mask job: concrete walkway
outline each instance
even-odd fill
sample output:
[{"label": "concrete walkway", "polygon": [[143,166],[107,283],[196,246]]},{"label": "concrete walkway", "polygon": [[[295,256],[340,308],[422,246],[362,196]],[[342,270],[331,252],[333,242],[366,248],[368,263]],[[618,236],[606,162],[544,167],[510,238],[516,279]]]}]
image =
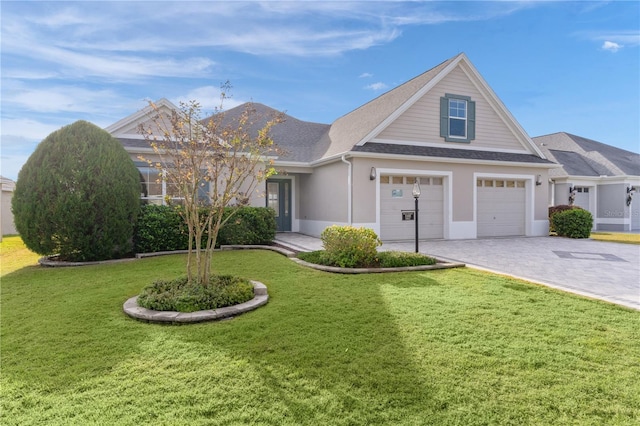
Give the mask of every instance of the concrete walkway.
[{"label": "concrete walkway", "polygon": [[[438,240],[420,241],[420,252],[442,259],[465,263],[469,266],[515,277],[570,292],[607,301],[640,310],[640,246],[636,245],[604,242],[587,239],[574,239],[555,237],[516,237],[506,238],[467,240]],[[322,244],[319,239],[295,233],[278,233],[275,241],[299,251],[309,251],[322,249]],[[414,251],[415,242],[387,242],[380,248],[384,250]]]}]

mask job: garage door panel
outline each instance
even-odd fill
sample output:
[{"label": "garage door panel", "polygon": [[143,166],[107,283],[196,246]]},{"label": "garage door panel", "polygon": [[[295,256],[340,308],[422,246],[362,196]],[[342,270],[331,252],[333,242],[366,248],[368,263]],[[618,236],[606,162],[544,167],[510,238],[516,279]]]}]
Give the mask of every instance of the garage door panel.
[{"label": "garage door panel", "polygon": [[[380,220],[381,224],[381,240],[407,240],[415,238],[415,220],[402,220],[402,211],[414,212],[415,201],[412,195],[413,184],[381,184]],[[443,238],[444,220],[443,210],[444,198],[442,185],[429,185],[421,184],[421,194],[419,200],[419,238]]]},{"label": "garage door panel", "polygon": [[525,224],[526,192],[523,183],[519,186],[515,185],[512,186],[492,187],[482,186],[477,187],[477,233],[478,237],[519,236],[525,234]]}]

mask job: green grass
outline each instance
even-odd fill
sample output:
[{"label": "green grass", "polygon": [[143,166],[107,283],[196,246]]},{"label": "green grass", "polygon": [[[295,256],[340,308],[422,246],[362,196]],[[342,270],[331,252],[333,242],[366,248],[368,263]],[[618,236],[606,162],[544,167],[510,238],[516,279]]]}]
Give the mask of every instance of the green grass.
[{"label": "green grass", "polygon": [[41,257],[27,249],[19,236],[3,236],[2,241],[0,244],[0,276],[4,275],[29,265],[37,265],[37,261]]},{"label": "green grass", "polygon": [[623,233],[607,232],[592,232],[590,238],[596,240],[612,242],[624,243],[631,244],[640,244],[640,234]]},{"label": "green grass", "polygon": [[637,424],[640,420],[640,312],[473,270],[457,269],[423,272],[364,275],[336,275],[304,268],[277,254],[263,251],[216,252],[216,272],[237,274],[266,283],[271,301],[264,307],[228,321],[181,326],[153,325],[132,320],[122,313],[122,303],[154,279],[173,277],[183,273],[184,256],[166,256],[119,264],[52,269],[26,267],[2,276],[0,424],[7,425],[127,425],[156,424],[222,425],[247,424],[285,425],[552,424]]}]

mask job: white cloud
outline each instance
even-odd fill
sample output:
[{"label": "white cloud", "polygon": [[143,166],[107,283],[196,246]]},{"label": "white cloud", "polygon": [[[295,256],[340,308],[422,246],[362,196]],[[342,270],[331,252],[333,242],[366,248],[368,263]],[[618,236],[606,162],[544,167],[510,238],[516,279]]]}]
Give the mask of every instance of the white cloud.
[{"label": "white cloud", "polygon": [[610,51],[614,53],[616,52],[624,46],[617,43],[609,41],[604,41],[602,48],[604,50]]},{"label": "white cloud", "polygon": [[364,87],[367,89],[375,91],[380,91],[386,89],[388,86],[384,83],[380,82],[376,82],[366,86]]},{"label": "white cloud", "polygon": [[[197,101],[200,103],[202,110],[203,118],[209,115],[222,105],[220,99],[221,89],[213,86],[204,86],[192,90],[171,100],[175,105],[179,105],[180,102]],[[225,99],[225,100],[222,106],[224,110],[228,110],[244,103],[245,101],[238,100],[232,97]]]},{"label": "white cloud", "polygon": [[3,97],[3,103],[18,109],[25,109],[36,112],[57,113],[69,112],[92,113],[103,113],[114,108],[114,104],[122,102],[122,97],[110,90],[91,90],[79,87],[64,85],[42,88],[32,88],[17,84],[7,90]]},{"label": "white cloud", "polygon": [[16,118],[2,118],[1,122],[2,134],[2,156],[8,151],[20,150],[23,146],[31,144],[36,144],[54,131],[69,123],[44,123],[32,119]]},{"label": "white cloud", "polygon": [[373,77],[373,74],[366,72],[364,73],[363,73],[357,78],[369,78]]}]

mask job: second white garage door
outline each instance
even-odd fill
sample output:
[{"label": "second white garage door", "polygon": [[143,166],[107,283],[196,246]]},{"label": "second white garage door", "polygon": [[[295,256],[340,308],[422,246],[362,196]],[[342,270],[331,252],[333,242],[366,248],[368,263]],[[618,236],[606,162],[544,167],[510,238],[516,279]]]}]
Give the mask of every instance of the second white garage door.
[{"label": "second white garage door", "polygon": [[[415,238],[415,222],[412,215],[415,207],[415,200],[412,195],[413,184],[416,178],[412,176],[380,176],[380,221],[381,233],[380,238],[387,241],[392,240],[410,240]],[[443,238],[444,230],[444,203],[443,178],[439,177],[419,177],[421,193],[419,200],[419,239],[430,239]]]},{"label": "second white garage door", "polygon": [[477,180],[477,237],[525,236],[526,208],[526,196],[525,181],[486,178]]}]

